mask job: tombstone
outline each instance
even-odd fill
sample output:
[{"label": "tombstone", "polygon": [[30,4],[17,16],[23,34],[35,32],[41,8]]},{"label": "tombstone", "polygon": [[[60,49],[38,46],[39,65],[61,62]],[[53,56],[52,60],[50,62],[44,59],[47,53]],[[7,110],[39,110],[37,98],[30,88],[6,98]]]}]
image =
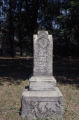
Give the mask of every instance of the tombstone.
[{"label": "tombstone", "polygon": [[58,120],[62,120],[63,108],[63,98],[62,94],[58,88],[56,86],[56,80],[53,75],[53,40],[52,35],[50,35],[49,36],[48,31],[41,30],[43,31],[38,31],[38,33],[37,34],[33,36],[34,48],[34,59],[33,76],[30,78],[29,83],[29,89],[25,89],[22,95],[22,110],[21,112],[22,118],[26,118],[27,120],[38,119],[48,119],[52,118]]}]

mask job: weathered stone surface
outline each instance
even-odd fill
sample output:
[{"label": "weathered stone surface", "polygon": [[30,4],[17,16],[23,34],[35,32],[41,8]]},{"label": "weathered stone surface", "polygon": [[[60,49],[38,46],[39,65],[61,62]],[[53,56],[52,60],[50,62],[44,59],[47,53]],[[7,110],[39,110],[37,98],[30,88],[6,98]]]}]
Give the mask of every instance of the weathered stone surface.
[{"label": "weathered stone surface", "polygon": [[33,91],[30,91],[26,90],[23,92],[22,99],[22,116],[23,118],[27,118],[27,120],[38,119],[53,118],[55,118],[57,120],[62,120],[62,115],[63,109],[62,105],[63,107],[62,102],[62,95],[58,88],[57,89],[56,87],[54,92],[52,91],[48,92],[50,91],[35,91],[37,92]]},{"label": "weathered stone surface", "polygon": [[29,90],[41,90],[39,91],[45,90],[49,90],[47,91],[51,90],[55,90],[56,85],[56,81],[54,77],[52,76],[38,76],[40,77],[35,76],[30,78]]},{"label": "weathered stone surface", "polygon": [[53,76],[53,57],[52,58],[53,52],[53,40],[51,35],[49,35],[47,31],[38,31],[38,34],[36,35],[34,35],[34,64],[33,73],[33,77],[30,78],[29,83],[29,90],[25,89],[22,95],[22,111],[21,113],[22,117],[26,119],[27,120],[42,119],[49,118],[55,118],[57,120],[62,120],[63,108],[63,97],[60,91],[56,86],[56,80]]},{"label": "weathered stone surface", "polygon": [[52,71],[52,66],[53,62],[52,64],[53,59],[52,61],[53,56],[52,58],[53,44],[53,40],[51,35],[50,34],[49,36],[47,31],[39,31],[37,35],[34,35],[34,67],[33,72],[34,76],[52,76],[53,72]]}]

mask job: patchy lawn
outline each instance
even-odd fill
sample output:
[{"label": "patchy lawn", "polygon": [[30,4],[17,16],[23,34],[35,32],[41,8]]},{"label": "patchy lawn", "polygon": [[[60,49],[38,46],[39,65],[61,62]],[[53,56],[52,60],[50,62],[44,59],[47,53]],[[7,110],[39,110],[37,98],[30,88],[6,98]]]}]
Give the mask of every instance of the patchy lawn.
[{"label": "patchy lawn", "polygon": [[[8,60],[10,59],[5,60],[1,59],[0,62],[0,120],[22,120],[21,115],[20,117],[21,99],[23,90],[26,85],[27,87],[29,83],[28,79],[30,75],[30,72],[32,75],[33,63],[32,65],[32,60],[27,60],[23,59],[17,60]],[[78,59],[77,61],[73,60],[75,61],[60,61],[54,62],[54,76],[56,77],[57,81],[57,85],[60,89],[63,95],[64,99],[64,114],[63,116],[64,120],[79,120],[79,69],[79,63]]]}]

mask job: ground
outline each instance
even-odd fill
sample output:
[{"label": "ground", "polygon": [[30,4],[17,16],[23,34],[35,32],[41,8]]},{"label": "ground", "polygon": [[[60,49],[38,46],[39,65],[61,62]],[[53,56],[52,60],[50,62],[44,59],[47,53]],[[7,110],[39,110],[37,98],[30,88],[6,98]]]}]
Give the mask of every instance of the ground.
[{"label": "ground", "polygon": [[[0,58],[0,120],[22,120],[21,115],[20,117],[21,99],[23,90],[25,86],[28,86],[29,82],[28,80],[30,76],[31,76],[33,72],[32,73],[33,66],[33,62],[32,58],[13,58],[15,59],[10,58],[4,59],[6,58]],[[54,60],[54,75],[57,81],[57,85],[60,89],[63,95],[64,101],[64,114],[63,116],[64,120],[78,120],[79,118],[79,60],[77,59],[72,59],[70,60],[66,58],[64,59],[59,58],[59,59]]]}]

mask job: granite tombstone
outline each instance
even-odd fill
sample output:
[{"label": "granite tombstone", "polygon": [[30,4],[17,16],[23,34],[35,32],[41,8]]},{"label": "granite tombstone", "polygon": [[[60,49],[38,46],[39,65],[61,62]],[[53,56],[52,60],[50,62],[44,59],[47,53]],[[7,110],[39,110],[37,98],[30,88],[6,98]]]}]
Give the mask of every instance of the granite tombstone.
[{"label": "granite tombstone", "polygon": [[21,113],[22,117],[28,119],[28,120],[37,119],[54,118],[58,120],[62,120],[63,108],[63,98],[62,94],[58,88],[56,86],[56,80],[53,75],[53,40],[52,35],[50,35],[49,36],[48,31],[41,30],[43,31],[38,31],[38,33],[33,37],[34,47],[34,59],[33,76],[30,78],[29,83],[29,90],[25,89],[22,95],[22,109]]}]

